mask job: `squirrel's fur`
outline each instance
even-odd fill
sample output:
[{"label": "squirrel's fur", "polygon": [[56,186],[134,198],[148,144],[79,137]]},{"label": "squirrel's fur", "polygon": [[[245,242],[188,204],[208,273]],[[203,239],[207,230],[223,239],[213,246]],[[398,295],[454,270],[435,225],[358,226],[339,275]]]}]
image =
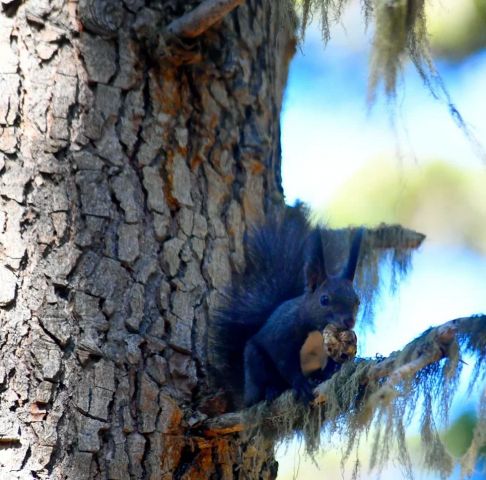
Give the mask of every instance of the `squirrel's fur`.
[{"label": "squirrel's fur", "polygon": [[358,258],[362,231],[354,240],[347,266],[340,277],[330,277],[326,274],[321,229],[309,227],[305,212],[301,207],[288,207],[280,218],[270,219],[264,224],[250,231],[245,240],[247,259],[246,269],[244,273],[235,277],[223,303],[212,315],[210,351],[222,386],[230,392],[237,406],[244,390],[244,404],[250,405],[262,400],[271,400],[289,388],[293,388],[299,397],[308,400],[312,397],[312,383],[301,372],[299,352],[309,333],[314,330],[321,330],[330,322],[341,328],[353,328],[358,299],[351,284]]}]

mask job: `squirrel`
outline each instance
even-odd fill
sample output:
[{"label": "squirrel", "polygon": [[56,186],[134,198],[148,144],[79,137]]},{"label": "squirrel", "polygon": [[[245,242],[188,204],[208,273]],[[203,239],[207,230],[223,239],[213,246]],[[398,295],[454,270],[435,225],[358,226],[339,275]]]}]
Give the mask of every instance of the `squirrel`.
[{"label": "squirrel", "polygon": [[[249,406],[263,400],[272,401],[287,389],[292,388],[299,399],[307,402],[313,399],[313,382],[309,371],[304,373],[301,363],[301,350],[311,332],[322,332],[326,325],[333,324],[339,330],[349,330],[354,327],[359,300],[352,284],[357,265],[364,230],[359,228],[353,239],[347,264],[340,276],[329,276],[326,271],[322,239],[322,229],[310,226],[303,207],[287,207],[280,218],[272,218],[262,225],[251,230],[245,241],[247,263],[245,272],[236,276],[222,303],[213,313],[210,334],[210,348],[221,382],[234,398],[244,398],[244,405]],[[328,377],[338,368],[332,359],[324,369],[319,368],[318,378]]]}]

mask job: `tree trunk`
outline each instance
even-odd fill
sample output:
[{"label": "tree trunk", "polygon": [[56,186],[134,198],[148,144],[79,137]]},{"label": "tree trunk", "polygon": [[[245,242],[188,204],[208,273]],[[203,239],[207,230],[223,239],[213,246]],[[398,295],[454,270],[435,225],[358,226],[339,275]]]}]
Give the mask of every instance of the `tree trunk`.
[{"label": "tree trunk", "polygon": [[279,25],[281,18],[275,10],[280,2],[249,0],[201,36],[189,42],[171,39],[165,46],[157,36],[169,22],[200,2],[140,0],[19,1],[3,0],[0,20],[0,479],[129,479],[276,478],[276,465],[270,444],[264,452],[236,435],[209,436],[196,429],[205,416],[225,411],[208,382],[206,341],[209,309],[219,293],[230,281],[231,270],[244,266],[242,238],[246,226],[283,205],[280,177],[279,114],[288,63],[293,52],[294,36]]}]

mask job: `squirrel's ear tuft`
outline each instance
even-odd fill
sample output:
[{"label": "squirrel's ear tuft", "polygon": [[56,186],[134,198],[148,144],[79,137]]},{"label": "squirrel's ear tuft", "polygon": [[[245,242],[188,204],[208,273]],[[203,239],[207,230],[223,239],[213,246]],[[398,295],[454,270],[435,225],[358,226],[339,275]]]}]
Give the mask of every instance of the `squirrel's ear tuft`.
[{"label": "squirrel's ear tuft", "polygon": [[364,228],[359,227],[353,237],[352,244],[350,250],[348,262],[342,274],[342,278],[348,279],[352,282],[355,274],[359,258],[361,247],[361,245],[364,233]]},{"label": "squirrel's ear tuft", "polygon": [[327,278],[321,233],[318,229],[315,229],[308,238],[308,245],[306,249],[307,256],[305,264],[305,272],[306,290],[309,292],[313,292],[320,284],[324,282]]}]

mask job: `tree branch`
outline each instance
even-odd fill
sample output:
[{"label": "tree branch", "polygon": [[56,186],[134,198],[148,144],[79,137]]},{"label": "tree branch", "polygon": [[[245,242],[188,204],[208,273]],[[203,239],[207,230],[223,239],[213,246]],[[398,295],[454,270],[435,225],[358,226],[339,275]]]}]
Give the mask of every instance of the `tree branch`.
[{"label": "tree branch", "polygon": [[[369,381],[376,380],[386,377],[392,378],[395,385],[401,380],[407,379],[426,366],[437,361],[447,356],[447,348],[453,341],[460,325],[472,317],[463,317],[445,323],[430,330],[426,340],[429,344],[425,350],[422,345],[418,352],[415,340],[413,341],[400,351],[394,352],[388,357],[370,370],[368,377]],[[395,370],[395,364],[397,356],[407,354],[413,359]]]},{"label": "tree branch", "polygon": [[244,0],[205,0],[193,10],[174,20],[166,27],[166,33],[177,37],[190,38],[194,38],[200,35],[234,9],[244,2]]},{"label": "tree branch", "polygon": [[[420,336],[420,341],[415,340],[406,345],[402,350],[394,352],[388,357],[370,368],[361,383],[364,385],[387,377],[387,381],[380,389],[387,390],[397,385],[401,382],[410,379],[418,372],[429,365],[434,363],[448,356],[449,347],[452,343],[460,326],[471,319],[473,317],[463,317],[445,323],[430,330],[426,337]],[[325,403],[329,384],[327,381],[320,384],[314,391],[316,398],[314,402],[316,404]],[[399,357],[409,359],[404,363],[400,363],[397,367],[397,361]]]},{"label": "tree branch", "polygon": [[[428,332],[409,343],[402,350],[394,352],[387,358],[370,366],[362,380],[363,385],[387,377],[386,383],[380,388],[389,388],[397,385],[402,381],[407,380],[424,368],[448,356],[449,348],[457,337],[458,333],[467,331],[468,324],[478,320],[478,317],[464,317],[449,321],[437,327],[431,328]],[[201,425],[205,435],[212,436],[231,434],[244,430],[248,417],[243,411],[224,414],[207,420]],[[316,396],[315,404],[325,403],[331,380],[327,380],[314,389]],[[481,316],[479,321],[484,322],[486,329],[486,316]],[[407,360],[404,362],[397,362],[398,358]],[[278,412],[273,412],[273,415],[278,415]],[[370,359],[369,362],[377,362]]]},{"label": "tree branch", "polygon": [[410,229],[405,228],[400,225],[390,225],[382,224],[375,228],[367,229],[367,236],[370,246],[379,249],[399,248],[400,249],[416,249],[421,245],[425,238],[425,235]]}]

